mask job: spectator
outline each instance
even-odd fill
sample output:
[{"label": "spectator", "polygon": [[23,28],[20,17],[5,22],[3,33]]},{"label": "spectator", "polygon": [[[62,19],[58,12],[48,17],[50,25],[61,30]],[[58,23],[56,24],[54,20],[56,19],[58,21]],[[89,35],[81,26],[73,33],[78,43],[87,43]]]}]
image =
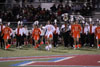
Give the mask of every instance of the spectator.
[{"label": "spectator", "polygon": [[55,4],[50,8],[52,12],[56,12],[57,9]]},{"label": "spectator", "polygon": [[[41,9],[43,8],[39,5],[36,9],[33,5],[25,5],[24,3],[24,6],[20,7],[20,5],[14,5],[13,8],[7,9],[5,9],[0,12],[0,16],[3,20],[8,22],[9,21],[18,21],[18,20],[22,21],[24,18],[24,16],[26,20],[30,22],[32,22],[36,20],[42,21],[53,20],[56,18],[57,18],[57,16],[61,17],[61,14],[68,13],[68,14],[72,14],[74,12],[75,13],[80,12],[81,15],[86,16],[90,16],[92,14],[92,10],[93,10],[91,5],[89,4],[87,5],[86,3],[85,5],[76,3],[71,5],[70,7],[68,4],[63,5],[61,2],[59,5],[58,3],[58,7],[55,3],[51,8],[50,7],[51,11],[49,10],[44,9],[46,8]],[[24,0],[23,0],[24,2],[26,1]],[[15,0],[18,1],[20,0]]]}]

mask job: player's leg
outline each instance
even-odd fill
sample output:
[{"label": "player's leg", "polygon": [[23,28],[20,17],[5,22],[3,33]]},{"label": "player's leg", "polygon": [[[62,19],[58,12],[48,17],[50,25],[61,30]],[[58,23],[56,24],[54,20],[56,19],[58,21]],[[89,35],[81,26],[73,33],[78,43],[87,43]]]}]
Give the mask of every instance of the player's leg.
[{"label": "player's leg", "polygon": [[49,48],[52,49],[52,38],[49,38]]},{"label": "player's leg", "polygon": [[46,34],[44,37],[45,38],[44,41],[45,39],[45,44],[48,44],[48,38]]},{"label": "player's leg", "polygon": [[8,49],[7,46],[7,39],[4,39],[5,50]]},{"label": "player's leg", "polygon": [[2,48],[2,44],[1,39],[2,41],[1,35],[1,31],[0,33],[0,48]]},{"label": "player's leg", "polygon": [[34,43],[36,47],[37,38],[38,37],[34,36]]},{"label": "player's leg", "polygon": [[49,43],[49,38],[46,39],[46,42],[47,46],[46,44],[45,49],[49,51],[50,50],[49,45],[50,41]]},{"label": "player's leg", "polygon": [[79,43],[79,38],[77,38],[77,47],[80,48],[81,46],[80,41]]},{"label": "player's leg", "polygon": [[77,47],[77,34],[75,33],[73,33],[74,45],[74,49],[78,48]]},{"label": "player's leg", "polygon": [[76,44],[77,40],[78,39],[74,38],[74,49],[78,48],[77,47],[77,42]]},{"label": "player's leg", "polygon": [[16,48],[20,47],[19,46],[19,42],[18,35],[16,35]]},{"label": "player's leg", "polygon": [[57,35],[53,34],[53,42],[55,48],[56,46],[56,36]]},{"label": "player's leg", "polygon": [[94,34],[91,34],[90,39],[90,47],[93,47],[94,45]]},{"label": "player's leg", "polygon": [[98,38],[97,40],[97,50],[99,47],[98,46],[99,42]]},{"label": "player's leg", "polygon": [[2,48],[2,40],[0,35],[0,48]]},{"label": "player's leg", "polygon": [[39,41],[39,36],[36,36],[34,40],[35,40],[35,48],[38,48],[40,46]]},{"label": "player's leg", "polygon": [[97,47],[99,50],[100,46],[100,39],[98,39],[98,43]]},{"label": "player's leg", "polygon": [[74,41],[73,37],[70,36],[69,39],[69,43],[72,48],[73,48]]},{"label": "player's leg", "polygon": [[35,47],[33,48],[38,48],[39,47],[38,40],[35,40]]},{"label": "player's leg", "polygon": [[81,48],[80,39],[80,32],[77,36],[77,44],[78,48]]},{"label": "player's leg", "polygon": [[39,40],[40,40],[40,45],[44,44],[43,40],[43,36],[41,36]]},{"label": "player's leg", "polygon": [[97,41],[97,49],[99,49],[100,47],[100,39],[97,35],[96,37]]},{"label": "player's leg", "polygon": [[50,34],[48,40],[48,45],[49,49],[52,49],[52,42],[53,36],[54,35]]},{"label": "player's leg", "polygon": [[39,47],[38,40],[35,40],[35,47],[33,48],[38,48]]},{"label": "player's leg", "polygon": [[79,49],[81,46],[79,39],[80,41],[80,33],[78,33],[76,39],[76,44]]},{"label": "player's leg", "polygon": [[34,40],[35,44],[36,49],[37,47],[36,48],[37,43],[37,40]]}]

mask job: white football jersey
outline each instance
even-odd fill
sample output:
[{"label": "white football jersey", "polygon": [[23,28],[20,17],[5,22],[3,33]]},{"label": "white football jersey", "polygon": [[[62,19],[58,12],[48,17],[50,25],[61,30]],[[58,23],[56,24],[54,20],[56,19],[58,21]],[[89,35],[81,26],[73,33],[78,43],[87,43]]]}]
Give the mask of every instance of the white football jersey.
[{"label": "white football jersey", "polygon": [[50,34],[53,35],[54,30],[55,32],[55,27],[54,26],[50,24],[51,25],[47,25],[45,26],[46,32],[45,36],[46,34],[47,38]]}]

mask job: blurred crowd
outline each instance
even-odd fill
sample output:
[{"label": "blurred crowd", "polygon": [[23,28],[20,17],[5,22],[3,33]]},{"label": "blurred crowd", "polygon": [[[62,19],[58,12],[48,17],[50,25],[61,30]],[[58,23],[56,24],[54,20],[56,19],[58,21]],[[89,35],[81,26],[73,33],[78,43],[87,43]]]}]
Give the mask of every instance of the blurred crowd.
[{"label": "blurred crowd", "polygon": [[65,4],[65,5],[61,3],[57,4],[54,4],[51,8],[50,6],[50,10],[40,7],[42,6],[40,5],[37,7],[32,6],[34,5],[23,5],[22,7],[19,5],[18,4],[13,6],[12,8],[2,10],[1,12],[0,10],[0,19],[1,17],[3,21],[8,21],[6,22],[11,21],[9,22],[18,21],[29,22],[33,22],[37,20],[40,21],[45,21],[49,20],[54,21],[54,19],[58,19],[59,21],[58,17],[61,17],[62,14],[66,13],[70,14],[69,15],[74,13],[75,14],[79,13],[83,16],[91,16],[92,15],[92,11],[95,9],[93,9],[91,4],[87,3],[83,4],[85,3],[79,4],[80,3],[75,3],[71,5],[69,4]]}]

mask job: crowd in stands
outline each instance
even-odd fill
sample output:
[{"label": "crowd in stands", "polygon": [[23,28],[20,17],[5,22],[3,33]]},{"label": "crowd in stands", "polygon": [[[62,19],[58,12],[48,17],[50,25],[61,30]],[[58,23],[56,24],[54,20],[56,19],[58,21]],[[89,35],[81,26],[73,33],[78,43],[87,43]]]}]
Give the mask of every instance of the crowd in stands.
[{"label": "crowd in stands", "polygon": [[56,5],[58,4],[54,4],[50,9],[50,10],[40,7],[42,6],[40,5],[36,8],[32,5],[25,5],[21,7],[21,6],[17,4],[18,5],[13,5],[13,8],[1,10],[0,13],[0,18],[4,19],[2,20],[4,21],[8,21],[6,22],[11,21],[9,22],[17,21],[22,20],[20,21],[27,22],[33,22],[37,20],[42,21],[52,20],[53,22],[53,20],[58,18],[58,16],[60,16],[65,13],[71,14],[74,13],[76,14],[79,13],[83,16],[88,16],[92,15],[93,8],[92,8],[91,4],[87,3],[88,4],[80,4],[76,3],[71,5],[67,4],[63,5],[65,4],[59,3],[61,4]]}]

